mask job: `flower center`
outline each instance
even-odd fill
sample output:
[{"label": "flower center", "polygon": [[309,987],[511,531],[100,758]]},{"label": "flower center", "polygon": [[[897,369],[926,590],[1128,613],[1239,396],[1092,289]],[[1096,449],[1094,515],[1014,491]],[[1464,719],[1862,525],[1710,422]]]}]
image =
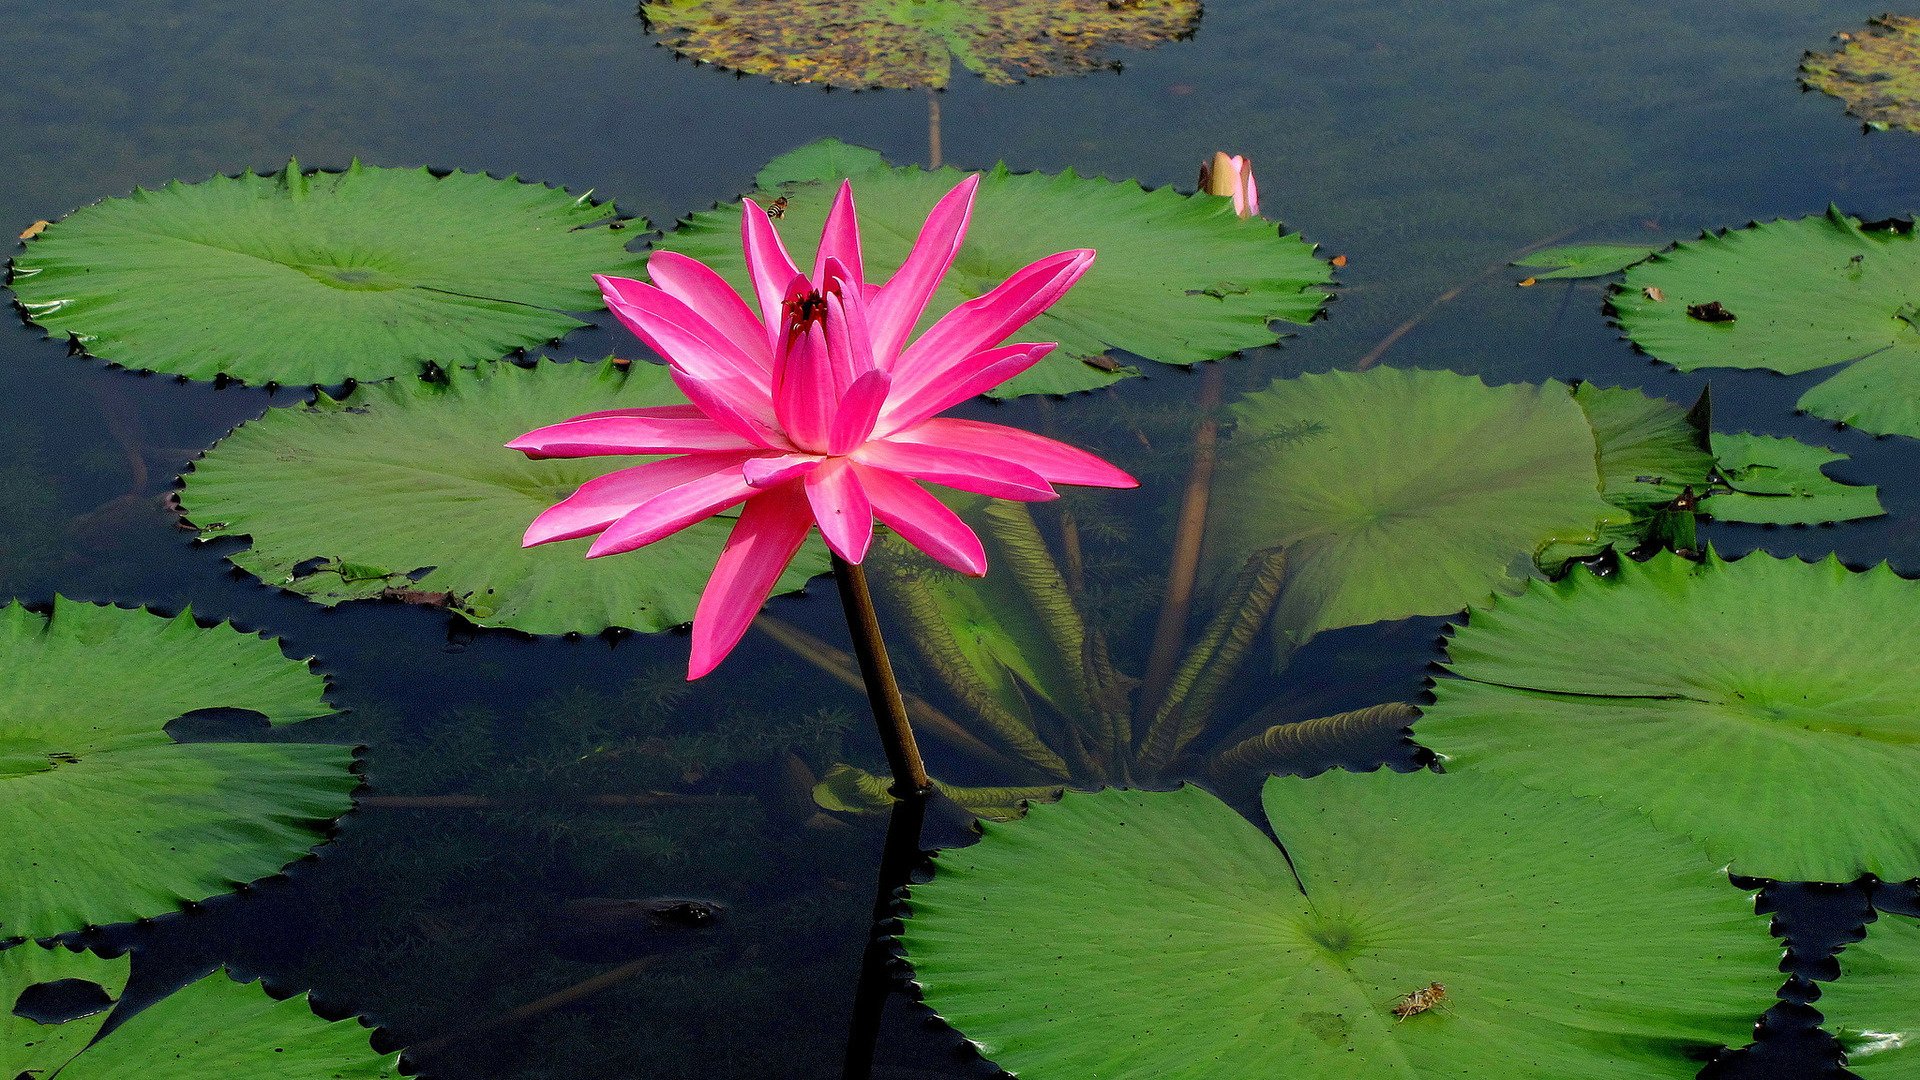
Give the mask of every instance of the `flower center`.
[{"label": "flower center", "polygon": [[784,305],[789,336],[796,337],[803,335],[812,325],[825,322],[828,311],[826,293],[820,290],[811,290],[789,298]]}]

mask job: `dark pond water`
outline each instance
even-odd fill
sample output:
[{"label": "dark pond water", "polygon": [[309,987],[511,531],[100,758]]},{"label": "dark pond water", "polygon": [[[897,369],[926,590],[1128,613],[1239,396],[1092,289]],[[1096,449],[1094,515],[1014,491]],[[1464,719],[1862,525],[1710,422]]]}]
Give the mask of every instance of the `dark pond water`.
[{"label": "dark pond water", "polygon": [[[328,613],[241,576],[171,523],[156,499],[192,457],[237,424],[298,395],[182,384],[71,358],[24,326],[0,337],[0,593],[183,607],[282,635],[293,655],[317,655],[347,716],[324,723],[325,737],[362,742],[370,792],[384,797],[482,791],[521,802],[523,810],[367,808],[347,818],[323,856],[242,896],[112,936],[141,950],[135,982],[154,995],[219,962],[372,1019],[432,1077],[817,1077],[840,1069],[885,823],[824,827],[807,806],[799,768],[882,760],[857,698],[751,638],[721,678],[683,688],[684,637],[568,641],[463,633],[424,609],[357,603]],[[1648,0],[1316,3],[1211,0],[1194,39],[1127,56],[1123,72],[996,89],[962,75],[942,100],[946,160],[1189,184],[1201,157],[1223,147],[1255,158],[1266,211],[1348,260],[1329,318],[1236,364],[1233,381],[1348,365],[1448,290],[1462,289],[1394,344],[1387,362],[1478,372],[1493,381],[1583,377],[1690,401],[1706,382],[1636,357],[1602,318],[1596,284],[1515,289],[1504,256],[1547,237],[1662,242],[1716,226],[1842,207],[1870,219],[1912,210],[1920,138],[1862,132],[1834,100],[1797,90],[1796,58],[1880,8],[1811,0],[1754,0],[1713,10]],[[252,168],[368,162],[489,170],[598,192],[659,223],[736,195],[771,156],[827,134],[912,162],[926,154],[926,99],[918,93],[832,93],[738,78],[655,49],[628,3],[444,1],[272,5],[215,0],[155,4],[7,1],[0,220],[19,226],[137,186]],[[1920,574],[1920,448],[1792,415],[1805,380],[1715,371],[1716,428],[1796,436],[1853,455],[1839,475],[1881,485],[1889,517],[1840,529],[1712,528],[1725,552],[1826,553]],[[1236,703],[1304,717],[1420,694],[1442,619],[1327,635]],[[1795,940],[1789,995],[1802,1000],[1868,913],[1866,889],[1768,891]],[[896,998],[883,1021],[876,1074],[903,1079],[993,1074],[915,1006]],[[1165,528],[1183,465],[1176,440],[1152,451],[1091,421],[1112,399],[1095,394],[1052,404],[1050,420],[1147,478]],[[1714,1066],[1717,1076],[1818,1076],[1833,1055],[1789,1005],[1759,1049]],[[613,781],[700,797],[667,807],[579,807],[568,792]],[[773,607],[823,638],[842,634],[830,588]],[[1164,369],[1122,391],[1133,402],[1186,402],[1196,379]],[[615,969],[626,976],[595,995],[516,1018],[512,1012]],[[560,354],[598,358],[625,342],[601,329],[569,337]],[[935,817],[929,846],[963,839],[960,821]],[[640,748],[614,763],[582,760],[620,740]],[[1000,414],[1030,424],[1044,405],[1022,401]]]}]

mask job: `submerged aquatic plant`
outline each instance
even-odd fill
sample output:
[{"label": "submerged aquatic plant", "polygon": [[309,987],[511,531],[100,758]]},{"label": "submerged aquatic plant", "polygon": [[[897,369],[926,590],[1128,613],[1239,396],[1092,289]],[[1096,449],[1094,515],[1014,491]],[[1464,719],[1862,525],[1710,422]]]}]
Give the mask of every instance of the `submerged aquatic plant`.
[{"label": "submerged aquatic plant", "polygon": [[[508,445],[536,458],[650,454],[677,455],[603,475],[539,516],[525,533],[526,546],[598,534],[588,558],[633,551],[734,506],[744,506],[695,613],[689,679],[706,675],[733,649],[809,531],[817,526],[832,551],[872,694],[897,701],[859,566],[867,555],[876,519],[942,563],[971,576],[984,575],[987,555],[977,536],[920,481],[1017,502],[1056,498],[1055,484],[1131,488],[1133,477],[1089,454],[1023,430],[935,415],[1026,370],[1053,348],[1050,344],[999,344],[1062,295],[1092,265],[1092,250],[1069,250],[1038,260],[987,293],[958,306],[909,344],[908,339],[961,247],[979,180],[969,176],[935,206],[903,266],[884,286],[866,282],[850,183],[843,183],[830,211],[810,275],[799,272],[765,212],[750,199],[743,205],[742,242],[760,312],[756,313],[708,266],[675,252],[655,252],[648,265],[656,284],[600,276],[610,310],[666,360],[674,382],[693,404],[591,413],[526,434]],[[912,748],[902,715],[893,733]]]}]

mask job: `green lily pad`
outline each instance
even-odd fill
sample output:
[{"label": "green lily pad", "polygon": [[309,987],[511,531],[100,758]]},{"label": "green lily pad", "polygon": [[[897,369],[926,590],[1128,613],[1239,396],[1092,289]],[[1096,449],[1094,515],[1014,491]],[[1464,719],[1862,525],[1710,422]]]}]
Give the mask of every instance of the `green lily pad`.
[{"label": "green lily pad", "polygon": [[325,684],[304,662],[287,659],[275,641],[222,625],[203,629],[187,612],[175,617],[57,599],[50,617],[15,603],[0,609],[0,837],[0,939],[45,936],[164,914],[278,871],[324,840],[326,824],[348,810],[357,783],[348,746],[285,743],[174,741],[165,728],[175,719],[204,710],[247,710],[275,727],[333,712],[323,699]]},{"label": "green lily pad", "polygon": [[624,245],[645,222],[617,222],[614,206],[545,186],[469,173],[370,167],[356,162],[343,172],[302,172],[296,162],[277,174],[226,176],[103,200],[54,223],[14,258],[12,287],[29,318],[51,334],[69,335],[90,354],[129,368],[203,379],[225,377],[250,383],[339,384],[476,364],[559,337],[585,324],[567,313],[602,308],[593,273],[638,274],[642,264]]},{"label": "green lily pad", "polygon": [[1817,1007],[1846,1051],[1846,1068],[1866,1080],[1915,1080],[1920,1077],[1920,924],[1907,917],[1883,914],[1868,926],[1866,940],[1846,946],[1840,956],[1841,979],[1823,985]]},{"label": "green lily pad", "polygon": [[1578,568],[1558,584],[1536,583],[1523,595],[1476,608],[1449,644],[1451,679],[1439,680],[1414,736],[1456,765],[1502,771],[1536,787],[1598,797],[1647,812],[1661,827],[1696,838],[1738,873],[1787,880],[1846,882],[1870,872],[1890,881],[1920,876],[1920,807],[1908,796],[1920,782],[1920,586],[1885,567],[1851,572],[1833,557],[1815,565],[1756,553],[1729,563],[1710,552],[1702,564],[1662,552],[1644,564],[1625,559],[1610,578]]},{"label": "green lily pad", "polygon": [[[473,624],[541,634],[596,633],[613,626],[653,632],[689,622],[733,520],[720,516],[626,556],[588,562],[589,538],[523,549],[520,536],[538,514],[596,476],[654,459],[647,457],[530,460],[502,444],[531,429],[596,410],[686,403],[662,366],[543,362],[530,368],[507,363],[449,372],[442,383],[410,379],[358,388],[346,397],[273,410],[236,430],[197,462],[180,495],[183,511],[205,539],[245,535],[251,545],[230,555],[233,563],[262,580],[325,605],[381,597],[454,610]],[[779,586],[791,592],[828,568],[825,550],[815,541],[801,552]]]},{"label": "green lily pad", "polygon": [[1118,67],[1110,54],[1121,48],[1145,48],[1192,35],[1201,14],[1201,0],[879,0],[785,0],[776,4],[747,0],[647,0],[639,12],[667,46],[694,59],[784,82],[808,82],[855,89],[945,87],[955,61],[995,85],[1012,85],[1023,78],[1085,73]]},{"label": "green lily pad", "polygon": [[1870,19],[1864,30],[1843,36],[1847,44],[1832,53],[1806,53],[1799,72],[1804,85],[1844,100],[1848,112],[1875,128],[1898,127],[1920,131],[1920,17],[1885,14]]},{"label": "green lily pad", "polygon": [[[1027,1080],[1171,1080],[1282,1075],[1303,1080],[1391,1077],[1612,1078],[1693,1077],[1701,1064],[1687,1052],[1747,1040],[1755,1016],[1773,1000],[1779,951],[1749,902],[1694,846],[1656,831],[1642,817],[1584,800],[1543,794],[1487,774],[1333,773],[1310,779],[1275,777],[1264,786],[1265,811],[1283,846],[1205,791],[1068,793],[1057,805],[1035,805],[1022,821],[984,825],[980,844],[939,854],[933,881],[913,887],[903,940],[927,1003],[1003,1068]],[[1395,1012],[1409,994],[1436,982],[1446,991],[1439,1006],[1401,1018]]]},{"label": "green lily pad", "polygon": [[1559,574],[1569,560],[1595,557],[1609,549],[1628,553],[1645,546],[1693,547],[1694,515],[1670,509],[1687,490],[1704,491],[1714,476],[1714,460],[1710,448],[1710,398],[1705,392],[1690,409],[1631,388],[1601,387],[1581,382],[1572,390],[1594,433],[1603,497],[1626,513],[1623,518],[1603,524],[1593,537],[1554,542],[1536,556],[1535,563],[1550,574]]},{"label": "green lily pad", "polygon": [[[1058,342],[1061,347],[1031,370],[992,393],[999,398],[1036,393],[1063,394],[1105,386],[1134,373],[1106,357],[1115,348],[1166,364],[1185,366],[1276,342],[1273,321],[1306,324],[1323,305],[1331,268],[1297,235],[1279,235],[1273,222],[1235,217],[1230,200],[1075,175],[1014,174],[1002,165],[983,175],[965,244],[930,304],[920,329],[964,301],[983,294],[1032,261],[1060,251],[1088,247],[1099,252],[1093,268],[1058,302],[1014,335],[1019,341]],[[810,266],[834,190],[842,177],[851,178],[858,208],[864,264],[871,280],[886,280],[901,266],[929,210],[966,174],[954,169],[889,168],[876,153],[827,140],[776,159],[759,173],[757,202],[789,199],[779,231],[798,265]],[[749,292],[739,238],[740,209],[731,205],[689,217],[658,243],[713,266],[746,296]]]},{"label": "green lily pad", "polygon": [[[1906,317],[1920,297],[1920,250],[1910,229],[1861,227],[1859,222],[1831,208],[1826,215],[1760,224],[1683,243],[1631,271],[1610,303],[1628,337],[1651,355],[1682,370],[1716,367],[1760,368],[1793,375],[1838,364],[1850,365],[1804,393],[1798,405],[1812,414],[1879,434],[1920,435],[1920,334]],[[1664,299],[1649,299],[1649,287]]]},{"label": "green lily pad", "polygon": [[[27,944],[0,952],[0,1075],[71,1080],[256,1080],[391,1080],[398,1077],[398,1054],[376,1054],[365,1028],[352,1020],[328,1021],[315,1015],[304,994],[276,1002],[262,990],[216,971],[126,1018],[112,1011],[128,981],[130,961]],[[92,983],[98,1008],[84,1016],[33,1017],[22,996],[39,985]],[[93,1041],[110,1018],[120,1021],[105,1036]]]},{"label": "green lily pad", "polygon": [[1553,268],[1533,275],[1538,280],[1579,279],[1607,276],[1646,260],[1656,253],[1660,248],[1641,244],[1614,244],[1602,243],[1569,245],[1539,250],[1515,261],[1512,265],[1530,267]]},{"label": "green lily pad", "polygon": [[1495,591],[1514,592],[1536,573],[1534,557],[1556,543],[1593,541],[1607,525],[1631,521],[1631,514],[1603,499],[1593,427],[1564,384],[1488,386],[1478,378],[1439,371],[1379,369],[1285,378],[1230,405],[1231,438],[1222,445],[1215,488],[1235,496],[1214,501],[1208,529],[1208,563],[1220,574],[1238,566],[1253,552],[1279,547],[1287,551],[1287,579],[1276,610],[1275,625],[1287,643],[1300,644],[1322,630],[1410,616],[1453,613]]},{"label": "green lily pad", "polygon": [[1703,499],[1700,509],[1721,521],[1760,524],[1809,524],[1851,521],[1884,515],[1876,487],[1848,485],[1825,475],[1823,465],[1847,460],[1849,456],[1792,439],[1760,435],[1716,433],[1713,438],[1720,473],[1733,490]]},{"label": "green lily pad", "polygon": [[1689,409],[1631,388],[1605,388],[1582,382],[1572,391],[1593,429],[1605,498],[1626,509],[1641,510],[1653,504],[1669,502],[1687,486],[1702,487],[1711,479],[1715,462],[1709,430],[1709,399],[1705,394]]}]

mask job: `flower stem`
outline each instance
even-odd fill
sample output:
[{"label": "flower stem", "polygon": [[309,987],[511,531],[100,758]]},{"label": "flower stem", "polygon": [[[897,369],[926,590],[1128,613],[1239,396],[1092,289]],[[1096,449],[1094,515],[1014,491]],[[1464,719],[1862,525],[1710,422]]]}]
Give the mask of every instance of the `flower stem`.
[{"label": "flower stem", "polygon": [[918,751],[901,691],[893,673],[863,567],[835,556],[832,564],[860,668],[894,781],[893,795],[902,799],[924,797],[933,787]]}]

